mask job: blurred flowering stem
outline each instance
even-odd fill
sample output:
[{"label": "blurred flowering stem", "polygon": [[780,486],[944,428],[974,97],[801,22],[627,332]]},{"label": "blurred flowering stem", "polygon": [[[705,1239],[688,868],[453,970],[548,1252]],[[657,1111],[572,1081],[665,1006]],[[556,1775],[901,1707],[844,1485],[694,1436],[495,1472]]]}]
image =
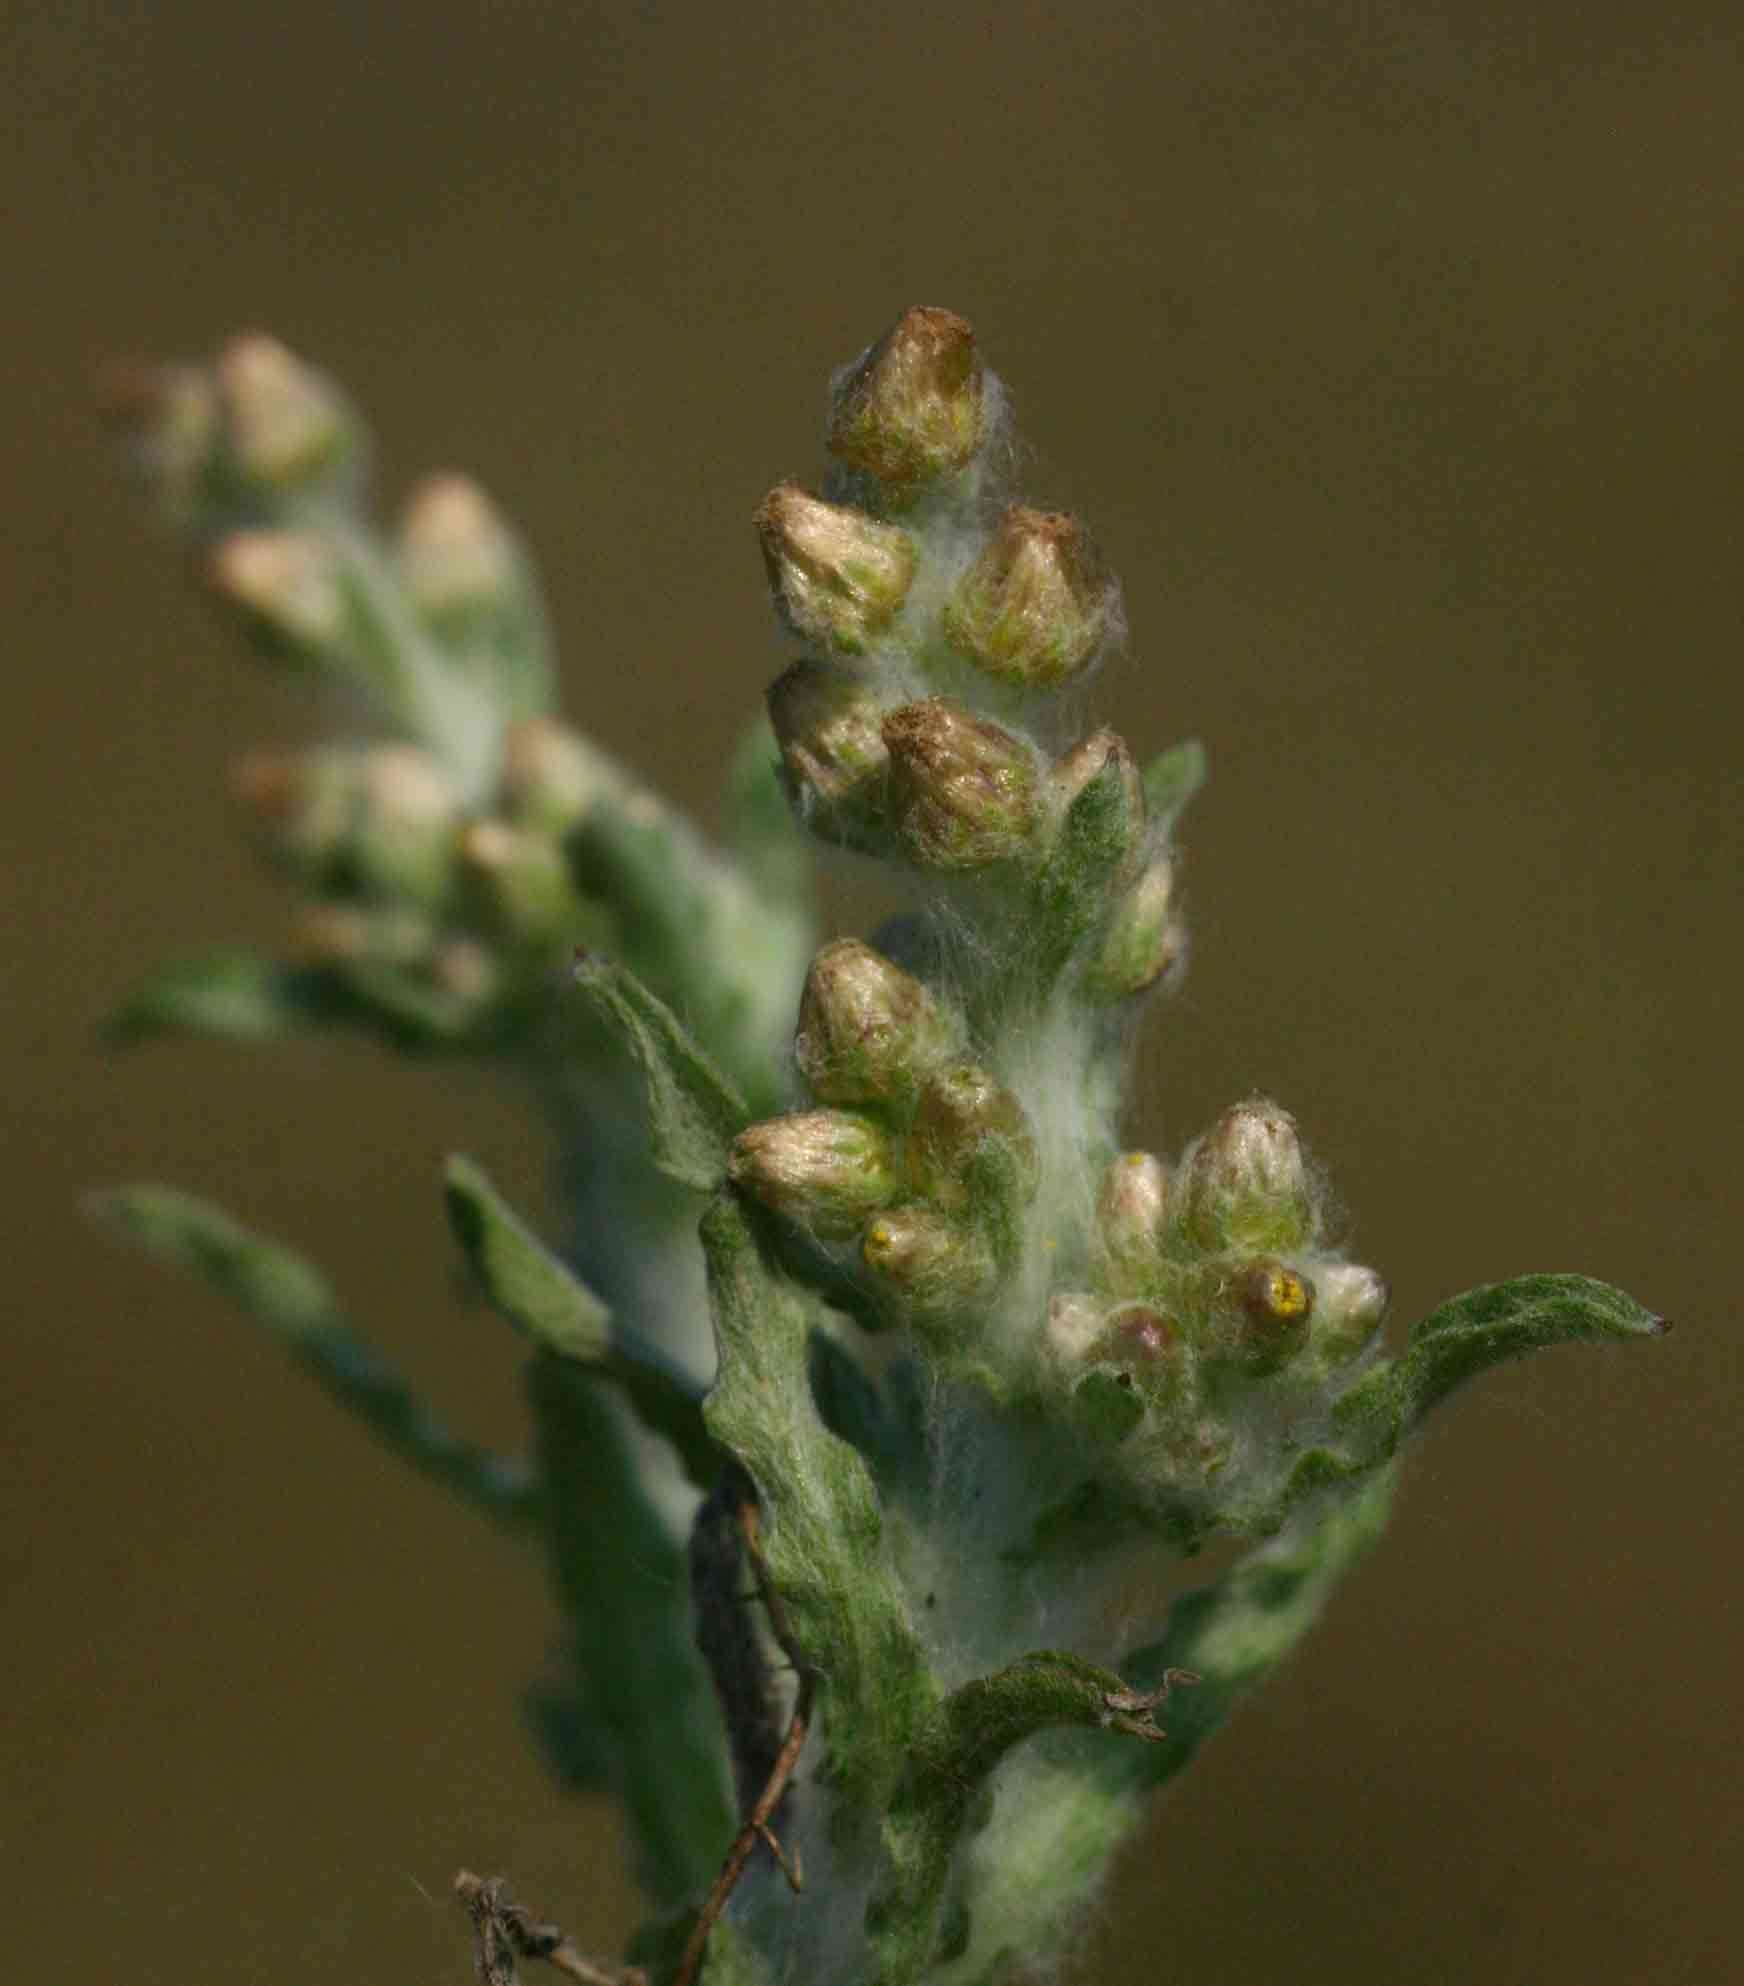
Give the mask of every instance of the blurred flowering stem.
[{"label": "blurred flowering stem", "polygon": [[[1074,736],[1067,704],[1126,634],[1119,585],[1081,521],[1015,499],[1007,398],[961,318],[915,308],[837,376],[821,488],[777,487],[754,519],[788,659],[731,775],[725,844],[713,844],[556,712],[548,622],[527,555],[488,497],[459,475],[432,478],[385,533],[367,509],[367,442],[342,394],[269,338],[240,338],[210,366],[140,370],[121,383],[115,409],[158,507],[197,548],[213,599],[271,662],[340,689],[349,720],[314,749],[245,755],[233,780],[248,828],[295,897],[282,955],[218,949],[158,970],[114,1018],[118,1041],[187,1031],[258,1043],[307,1029],[361,1029],[398,1052],[493,1062],[553,1126],[562,1219],[549,1241],[462,1158],[445,1180],[451,1231],[492,1305],[526,1341],[531,1460],[495,1458],[435,1424],[301,1258],[188,1193],[144,1185],[103,1194],[97,1211],[131,1241],[210,1278],[396,1454],[543,1554],[564,1622],[559,1662],[526,1699],[533,1730],[562,1782],[617,1797],[651,1913],[624,1966],[597,1960],[476,1876],[460,1879],[483,1979],[543,1957],[575,1977],[723,1986],[976,1986],[1060,1953],[1149,1798],[1294,1647],[1383,1522],[1401,1448],[1448,1391],[1498,1361],[1563,1340],[1650,1337],[1661,1323],[1624,1294],[1574,1274],[1533,1275],[1452,1299],[1385,1348],[1383,1277],[1346,1257],[1294,1119],[1268,1098],[1240,1101],[1174,1159],[1120,1145],[1134,1018],[1184,967],[1175,828],[1206,770],[1196,741],[1141,760],[1110,730]],[[902,877],[915,908],[874,937],[814,945],[810,852],[836,846]],[[1246,1555],[1131,1637],[1120,1595],[1217,1539],[1246,1540]]]}]

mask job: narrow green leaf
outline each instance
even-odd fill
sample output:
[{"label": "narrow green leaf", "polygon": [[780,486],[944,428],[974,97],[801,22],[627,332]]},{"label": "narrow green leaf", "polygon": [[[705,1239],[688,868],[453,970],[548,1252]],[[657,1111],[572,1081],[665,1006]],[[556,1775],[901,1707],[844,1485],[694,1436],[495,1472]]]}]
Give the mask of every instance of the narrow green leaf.
[{"label": "narrow green leaf", "polygon": [[1127,769],[1119,753],[1111,749],[1103,765],[1074,797],[1035,889],[1034,942],[1041,953],[1035,970],[1045,986],[1051,984],[1084,937],[1104,917],[1114,881],[1131,850],[1140,824],[1134,818]]},{"label": "narrow green leaf", "polygon": [[407,1383],[368,1342],[347,1327],[326,1279],[301,1256],[241,1224],[208,1202],[164,1186],[133,1186],[90,1196],[87,1209],[100,1224],[158,1259],[186,1269],[219,1289],[250,1318],[278,1339],[296,1363],[342,1407],[404,1461],[508,1527],[531,1523],[541,1508],[540,1492],[524,1468],[454,1436],[426,1410]]},{"label": "narrow green leaf", "polygon": [[1662,1335],[1667,1324],[1620,1290],[1579,1274],[1533,1274],[1470,1291],[1439,1307],[1413,1329],[1404,1356],[1367,1374],[1340,1402],[1336,1414],[1340,1430],[1357,1443],[1359,1456],[1381,1459],[1458,1385],[1498,1364],[1546,1346],[1581,1341],[1621,1341]]},{"label": "narrow green leaf", "polygon": [[1193,739],[1178,744],[1162,753],[1145,768],[1142,778],[1148,816],[1165,831],[1172,826],[1206,781],[1209,769],[1207,752],[1201,741]]},{"label": "narrow green leaf", "polygon": [[195,1034],[240,1041],[265,1041],[344,1019],[353,1006],[339,978],[326,970],[294,968],[247,950],[220,950],[164,965],[137,987],[105,1023],[104,1033],[109,1041],[123,1046],[169,1034]]},{"label": "narrow green leaf", "polygon": [[703,1051],[671,1010],[627,969],[604,960],[583,956],[575,963],[575,983],[589,1003],[616,1030],[644,1077],[653,1159],[660,1169],[682,1184],[710,1192],[724,1180],[728,1151],[735,1136],[749,1120],[749,1111],[727,1078]]},{"label": "narrow green leaf", "polygon": [[771,1263],[749,1210],[731,1192],[718,1195],[703,1218],[702,1231],[719,1352],[719,1373],[704,1409],[710,1432],[739,1458],[755,1483],[762,1503],[764,1550],[796,1644],[822,1678],[826,1739],[840,1796],[864,1818],[879,1812],[902,1770],[917,1726],[932,1701],[932,1683],[893,1568],[883,1546],[880,1500],[867,1464],[857,1451],[827,1429],[815,1405],[808,1372],[813,1302]]},{"label": "narrow green leaf", "polygon": [[447,1162],[445,1196],[451,1226],[489,1301],[507,1320],[545,1350],[593,1368],[622,1389],[643,1423],[672,1443],[692,1480],[706,1490],[717,1475],[721,1456],[703,1424],[702,1391],[654,1347],[616,1321],[607,1306],[524,1223],[474,1162],[456,1155]]},{"label": "narrow green leaf", "polygon": [[536,1426],[538,1465],[548,1489],[546,1534],[552,1575],[566,1617],[575,1729],[569,1741],[572,1764],[600,1772],[602,1786],[622,1801],[634,1843],[638,1875],[658,1909],[673,1909],[703,1892],[717,1872],[734,1830],[729,1769],[713,1687],[695,1641],[683,1521],[672,1513],[666,1484],[658,1489],[625,1408],[591,1368],[544,1350],[529,1361],[525,1381]]},{"label": "narrow green leaf", "polygon": [[1161,1744],[1166,1736],[1151,1714],[1171,1687],[1165,1672],[1152,1692],[1136,1692],[1118,1676],[1069,1653],[1050,1651],[1028,1656],[998,1672],[961,1686],[943,1701],[914,1745],[908,1772],[890,1804],[883,1828],[884,1863],[866,1915],[878,1953],[880,1986],[919,1981],[931,1971],[956,1848],[993,1771],[1024,1741],[1049,1730],[1077,1728]]}]

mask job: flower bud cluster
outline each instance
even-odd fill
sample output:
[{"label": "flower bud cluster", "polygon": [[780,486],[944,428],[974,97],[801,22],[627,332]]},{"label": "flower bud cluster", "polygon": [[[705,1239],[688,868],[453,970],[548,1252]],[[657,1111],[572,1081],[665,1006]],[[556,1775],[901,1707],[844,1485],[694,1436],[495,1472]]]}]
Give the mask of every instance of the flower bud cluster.
[{"label": "flower bud cluster", "polygon": [[1376,1343],[1387,1305],[1387,1286],[1373,1270],[1345,1261],[1326,1243],[1323,1196],[1289,1115],[1267,1100],[1252,1100],[1232,1108],[1190,1148],[1173,1174],[1153,1154],[1132,1151],[1111,1161],[1100,1180],[1087,1289],[1056,1294],[1044,1331],[1044,1365],[1082,1423],[1106,1449],[1110,1472],[1125,1488],[1158,1505],[1190,1504],[1209,1495],[1236,1503],[1282,1459],[1262,1431],[1284,1402],[1297,1415],[1329,1405]]},{"label": "flower bud cluster", "polygon": [[950,1004],[860,940],[829,943],[814,959],[803,993],[794,1050],[798,1069],[818,1107],[763,1120],[740,1134],[731,1155],[728,1174],[738,1188],[820,1244],[837,1246],[883,1313],[924,1330],[965,1323],[994,1293],[1011,1266],[1012,1238],[1037,1191],[1036,1145],[1025,1111],[1012,1091],[965,1053],[965,1028]]}]

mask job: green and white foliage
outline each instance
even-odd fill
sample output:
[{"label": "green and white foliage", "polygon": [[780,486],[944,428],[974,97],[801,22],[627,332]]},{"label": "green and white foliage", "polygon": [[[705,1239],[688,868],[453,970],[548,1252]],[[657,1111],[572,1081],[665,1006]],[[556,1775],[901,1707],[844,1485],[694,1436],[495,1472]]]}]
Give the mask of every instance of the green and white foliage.
[{"label": "green and white foliage", "polygon": [[[399,1047],[491,1058],[534,1084],[562,1139],[568,1234],[554,1251],[462,1160],[447,1180],[453,1228],[488,1297],[530,1343],[536,1462],[521,1472],[419,1419],[304,1264],[186,1197],[140,1188],[104,1204],[135,1239],[215,1277],[415,1465],[544,1548],[567,1621],[567,1675],[534,1701],[546,1747],[567,1778],[620,1794],[655,1917],[635,1951],[660,1986],[704,1972],[718,1986],[977,1986],[1058,1952],[1145,1802],[1296,1643],[1384,1520],[1397,1454],[1431,1408],[1461,1379],[1545,1343],[1652,1335],[1659,1323],[1622,1294],[1574,1275],[1537,1275],[1456,1298],[1385,1349],[1385,1280],[1345,1255],[1294,1119],[1270,1099],[1239,1101],[1173,1160],[1120,1142],[1134,1021],[1183,969],[1177,824],[1206,770],[1196,742],[1142,760],[1112,731],[1073,729],[1085,682],[1126,633],[1119,586],[1080,520],[1030,507],[1009,487],[1009,406],[961,318],[917,308],[837,376],[822,488],[778,487],[754,519],[779,623],[793,644],[733,782],[733,847],[716,849],[553,712],[546,620],[519,544],[478,490],[452,476],[425,487],[392,537],[368,523],[358,428],[337,393],[266,339],[242,340],[212,368],[155,375],[134,398],[138,451],[172,517],[203,546],[214,589],[272,656],[354,692],[354,728],[310,752],[245,759],[236,784],[264,849],[300,893],[298,956],[282,962],[223,952],[160,974],[117,1019],[127,1039],[178,1027],[256,1039],[301,1026],[366,1025]],[[787,810],[813,842],[878,860],[906,880],[915,907],[880,934],[811,946],[803,848]],[[1132,1583],[1226,1537],[1248,1551],[1139,1635],[1129,1625]],[[729,1896],[714,1874],[762,1792],[770,1820]]]}]

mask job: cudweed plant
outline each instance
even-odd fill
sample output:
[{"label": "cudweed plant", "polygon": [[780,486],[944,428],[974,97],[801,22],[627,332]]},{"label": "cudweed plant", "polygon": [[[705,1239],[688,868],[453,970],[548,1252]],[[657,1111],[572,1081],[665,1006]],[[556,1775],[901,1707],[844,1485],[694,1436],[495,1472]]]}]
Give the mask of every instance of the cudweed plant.
[{"label": "cudweed plant", "polygon": [[[587,1979],[641,1974],[655,1986],[977,1986],[1060,1951],[1148,1802],[1298,1641],[1384,1521],[1402,1447],[1446,1393],[1495,1362],[1562,1340],[1646,1337],[1664,1327],[1624,1294],[1573,1274],[1535,1275],[1454,1298],[1384,1351],[1385,1281],[1342,1253],[1323,1184],[1287,1111],[1264,1097],[1238,1102],[1173,1161],[1119,1143],[1135,1023],[1184,963],[1175,828],[1205,771],[1197,743],[1140,763],[1112,730],[1075,731],[1081,686],[1125,634],[1119,588],[1080,521],[1010,500],[1008,405],[961,318],[914,308],[833,382],[823,491],[773,490],[755,522],[790,657],[734,770],[724,846],[714,845],[556,713],[547,624],[526,554],[486,496],[456,475],[425,483],[386,536],[365,510],[365,439],[341,395],[270,339],[242,338],[211,367],[146,373],[124,395],[135,459],[197,553],[211,594],[274,660],[344,692],[349,718],[329,743],[243,759],[233,782],[250,829],[298,896],[290,958],[222,951],[159,972],[116,1018],[123,1039],[187,1031],[260,1041],[315,1027],[363,1029],[399,1051],[493,1062],[534,1098],[556,1131],[567,1227],[552,1246],[463,1158],[447,1168],[450,1225],[487,1298],[527,1341],[532,1460],[494,1457],[441,1428],[350,1323],[313,1267],[204,1202],[160,1186],[107,1193],[98,1211],[133,1240],[216,1281],[334,1397],[414,1466],[543,1554],[566,1622],[561,1675],[528,1693],[530,1722],[561,1779],[620,1799],[650,1915],[622,1965],[592,1959],[489,1882],[461,1876],[481,1978],[503,1982],[530,1956]],[[814,944],[808,846],[853,850],[902,876],[916,908],[873,937]],[[1133,1580],[1223,1538],[1247,1553],[1132,1633]]]}]

